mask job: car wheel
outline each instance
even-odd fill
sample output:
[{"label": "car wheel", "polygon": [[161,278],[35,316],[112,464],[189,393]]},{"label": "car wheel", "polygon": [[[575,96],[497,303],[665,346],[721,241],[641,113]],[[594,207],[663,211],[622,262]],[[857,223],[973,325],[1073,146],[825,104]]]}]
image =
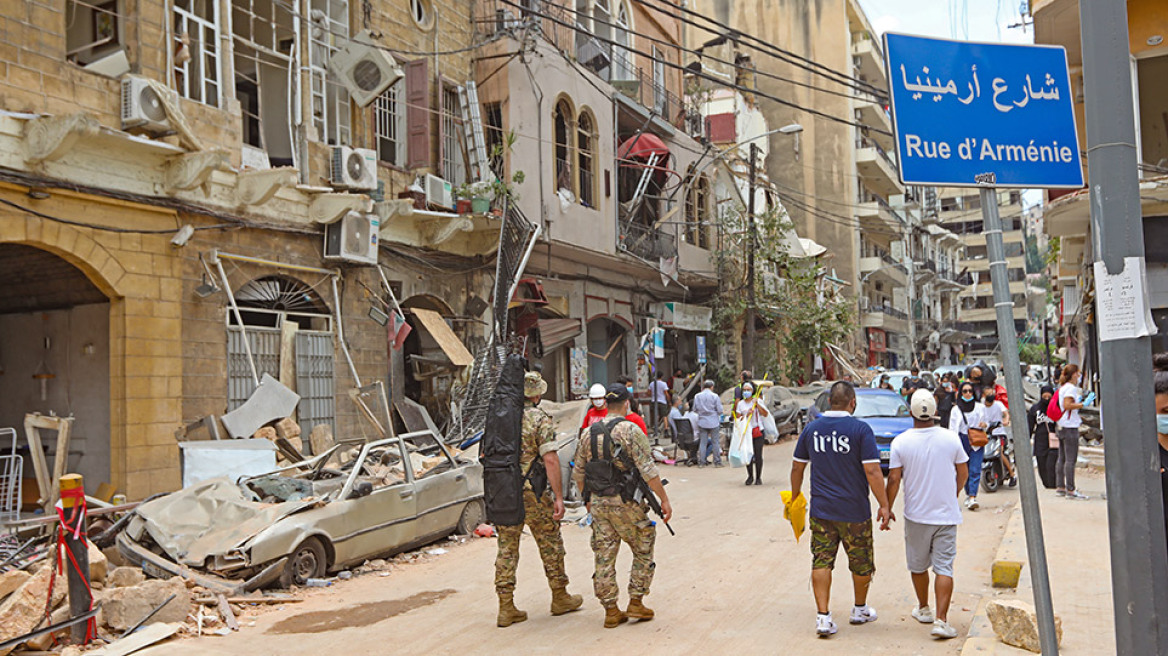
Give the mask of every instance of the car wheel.
[{"label": "car wheel", "polygon": [[458,534],[467,535],[473,532],[478,526],[484,522],[485,516],[484,502],[480,499],[476,499],[467,503],[462,512],[456,529]]},{"label": "car wheel", "polygon": [[293,585],[304,586],[309,578],[319,578],[325,576],[327,565],[326,551],[319,538],[311,537],[302,542],[292,553],[287,562],[280,577],[281,587],[288,588]]}]

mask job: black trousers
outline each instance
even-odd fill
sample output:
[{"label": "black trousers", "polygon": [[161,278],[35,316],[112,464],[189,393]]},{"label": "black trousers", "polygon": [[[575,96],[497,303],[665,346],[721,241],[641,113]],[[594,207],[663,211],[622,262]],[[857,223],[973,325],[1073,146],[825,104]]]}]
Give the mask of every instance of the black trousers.
[{"label": "black trousers", "polygon": [[746,466],[749,479],[761,480],[761,475],[763,464],[763,446],[765,443],[765,437],[752,438],[754,454],[751,463]]},{"label": "black trousers", "polygon": [[1045,489],[1052,489],[1056,488],[1055,472],[1058,458],[1059,450],[1050,448],[1048,433],[1044,431],[1036,431],[1034,439],[1034,451],[1039,477]]}]

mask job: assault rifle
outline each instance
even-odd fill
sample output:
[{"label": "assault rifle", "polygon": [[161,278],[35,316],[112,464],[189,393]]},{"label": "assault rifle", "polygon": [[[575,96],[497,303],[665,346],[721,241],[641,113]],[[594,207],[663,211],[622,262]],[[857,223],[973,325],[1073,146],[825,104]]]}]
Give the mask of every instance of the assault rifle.
[{"label": "assault rifle", "polygon": [[[665,519],[660,502],[631,459],[622,451],[620,456],[628,470],[626,487],[627,493],[626,500],[644,501],[652,512],[659,516],[671,535],[677,535]],[[669,484],[667,480],[662,479],[662,486]],[[640,500],[636,497],[640,493]]]}]

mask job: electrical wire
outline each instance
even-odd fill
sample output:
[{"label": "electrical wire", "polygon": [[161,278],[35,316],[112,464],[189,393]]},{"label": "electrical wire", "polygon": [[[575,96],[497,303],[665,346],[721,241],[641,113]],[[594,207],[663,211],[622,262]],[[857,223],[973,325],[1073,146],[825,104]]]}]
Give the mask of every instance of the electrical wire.
[{"label": "electrical wire", "polygon": [[[39,218],[53,222],[71,226],[91,229],[105,232],[125,234],[174,234],[178,228],[156,229],[146,229],[124,228],[95,224],[58,217],[38,211],[15,202],[0,198],[0,204],[4,205]],[[194,227],[195,231],[216,230],[238,227],[239,224],[230,223],[207,226]]]}]

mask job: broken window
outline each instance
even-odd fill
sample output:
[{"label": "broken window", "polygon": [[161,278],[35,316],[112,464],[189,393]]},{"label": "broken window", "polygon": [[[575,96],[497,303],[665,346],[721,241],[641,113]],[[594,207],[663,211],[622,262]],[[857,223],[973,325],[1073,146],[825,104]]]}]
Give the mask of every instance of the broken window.
[{"label": "broken window", "polygon": [[293,164],[292,120],[289,111],[290,95],[295,83],[294,53],[296,40],[295,17],[286,7],[269,0],[237,0],[231,3],[232,11],[231,22],[234,46],[233,68],[235,97],[240,102],[242,115],[242,134],[244,144],[265,151],[270,164],[278,166]]},{"label": "broken window", "polygon": [[173,71],[175,86],[182,97],[213,106],[218,106],[220,101],[219,44],[219,3],[215,0],[175,0],[173,32]]},{"label": "broken window", "polygon": [[653,61],[652,65],[653,79],[653,108],[659,114],[668,117],[667,96],[665,66],[665,53],[656,47],[653,47]]},{"label": "broken window", "polygon": [[577,126],[578,194],[581,204],[595,208],[595,200],[596,196],[595,187],[595,146],[597,139],[595,121],[590,112],[586,110],[579,115]]},{"label": "broken window", "polygon": [[460,87],[444,83],[440,85],[441,157],[441,169],[442,177],[456,187],[466,183],[466,166],[463,125],[459,99]]},{"label": "broken window", "polygon": [[558,101],[555,106],[553,118],[554,122],[554,152],[556,176],[554,182],[557,191],[560,189],[573,190],[573,166],[571,154],[572,150],[574,113],[570,102],[565,98]]},{"label": "broken window", "polygon": [[708,227],[710,194],[709,189],[709,180],[704,174],[693,180],[688,191],[686,201],[686,223],[685,238],[688,243],[705,249],[709,247]]},{"label": "broken window", "polygon": [[[253,280],[240,287],[235,294],[257,372],[261,376],[266,372],[295,390],[301,397],[297,410],[297,420],[306,436],[316,424],[333,425],[335,413],[334,379],[335,375],[334,342],[330,312],[320,296],[308,285],[286,276],[272,275]],[[256,387],[243,343],[244,336],[232,312],[227,312],[228,411],[238,408],[251,396]],[[288,365],[292,370],[281,370]]]},{"label": "broken window", "polygon": [[378,157],[380,161],[403,168],[406,163],[406,134],[405,111],[402,103],[403,83],[399,81],[391,86],[374,101],[374,123]]},{"label": "broken window", "polygon": [[349,37],[348,3],[344,0],[311,0],[310,18],[309,65],[313,122],[319,141],[333,145],[347,145],[351,143],[351,105],[347,90],[328,69],[328,62],[333,53],[342,47]]},{"label": "broken window", "polygon": [[497,102],[483,104],[484,137],[490,163],[491,170],[497,178],[505,179],[506,164],[505,160],[506,148],[503,127],[502,104]]},{"label": "broken window", "polygon": [[70,61],[85,66],[112,56],[119,56],[124,60],[121,8],[118,0],[69,0],[66,5],[65,21],[66,43],[66,58]]}]

